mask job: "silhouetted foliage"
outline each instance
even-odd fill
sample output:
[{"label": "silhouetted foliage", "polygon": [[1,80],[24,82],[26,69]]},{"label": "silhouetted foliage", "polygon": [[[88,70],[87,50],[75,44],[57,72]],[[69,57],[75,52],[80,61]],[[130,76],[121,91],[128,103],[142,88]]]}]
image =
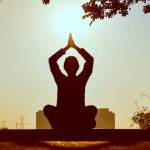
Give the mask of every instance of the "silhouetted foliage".
[{"label": "silhouetted foliage", "polygon": [[[90,17],[91,21],[90,25],[97,19],[111,18],[118,14],[119,14],[123,17],[127,16],[128,15],[130,10],[131,10],[131,6],[140,2],[144,3],[143,7],[143,11],[145,14],[150,13],[150,4],[147,4],[150,0],[90,0],[90,1],[82,5],[82,7],[84,10],[85,14],[82,18],[84,19],[88,17]],[[43,0],[44,5],[45,4],[47,4],[51,1],[49,0]]]},{"label": "silhouetted foliage", "polygon": [[[145,4],[150,0],[118,0],[90,0],[90,1],[82,5],[83,9],[84,9],[85,15],[84,14],[83,19],[90,17],[91,19],[91,24],[97,19],[111,18],[117,14],[119,14],[123,17],[127,16],[128,15],[130,10],[131,10],[131,6],[138,3],[139,2],[141,2]],[[148,4],[143,6],[143,11],[146,15],[146,13],[150,13],[150,5]]]},{"label": "silhouetted foliage", "polygon": [[44,5],[45,3],[46,5],[51,2],[50,1],[50,0],[42,0]]},{"label": "silhouetted foliage", "polygon": [[[139,125],[139,128],[142,129],[150,129],[150,110],[146,107],[142,107],[142,109],[137,111],[138,112],[134,113],[134,115],[131,119],[133,123]],[[133,125],[134,124],[130,125],[133,126]]]},{"label": "silhouetted foliage", "polygon": [[[136,104],[138,110],[135,112],[131,119],[132,123],[131,126],[134,126],[132,125],[137,124],[138,125],[140,129],[150,129],[150,109],[148,107],[144,107],[143,105],[143,107],[139,107],[136,101],[135,105]],[[150,99],[150,97],[144,93],[142,93],[141,96],[143,96],[147,97],[149,101],[150,101],[149,97]]]}]

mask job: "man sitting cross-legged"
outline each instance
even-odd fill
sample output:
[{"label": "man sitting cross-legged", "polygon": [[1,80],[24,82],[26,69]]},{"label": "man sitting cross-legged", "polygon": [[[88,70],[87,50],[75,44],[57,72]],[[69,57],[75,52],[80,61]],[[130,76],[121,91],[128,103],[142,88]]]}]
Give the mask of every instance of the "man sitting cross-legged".
[{"label": "man sitting cross-legged", "polygon": [[[53,75],[58,88],[57,97],[57,106],[55,107],[50,105],[46,105],[44,108],[44,113],[47,118],[49,121],[53,129],[57,129],[61,130],[68,129],[77,129],[81,130],[86,129],[91,129],[95,127],[96,126],[95,117],[97,113],[97,108],[94,106],[86,106],[85,108],[85,90],[86,84],[92,72],[93,66],[93,57],[87,52],[83,49],[81,49],[75,45],[75,44],[72,38],[72,35],[70,33],[68,44],[64,49],[61,49],[52,56],[49,59],[49,63],[51,71]],[[76,74],[78,70],[79,66],[79,65],[78,61],[76,57],[72,56],[67,57],[64,63],[64,68],[67,73],[67,77],[61,72],[57,63],[58,59],[65,54],[67,50],[71,47],[75,49],[85,60],[86,61],[82,72],[77,76]]]}]

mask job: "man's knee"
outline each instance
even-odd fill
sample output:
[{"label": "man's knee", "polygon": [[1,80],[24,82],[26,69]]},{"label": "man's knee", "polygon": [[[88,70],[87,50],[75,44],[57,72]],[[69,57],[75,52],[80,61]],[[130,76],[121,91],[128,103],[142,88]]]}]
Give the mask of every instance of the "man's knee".
[{"label": "man's knee", "polygon": [[95,117],[97,113],[97,108],[95,106],[91,105],[86,107],[86,112],[91,116]]},{"label": "man's knee", "polygon": [[46,105],[43,109],[43,111],[46,116],[50,113],[54,112],[56,108],[57,107],[55,107],[51,105]]}]

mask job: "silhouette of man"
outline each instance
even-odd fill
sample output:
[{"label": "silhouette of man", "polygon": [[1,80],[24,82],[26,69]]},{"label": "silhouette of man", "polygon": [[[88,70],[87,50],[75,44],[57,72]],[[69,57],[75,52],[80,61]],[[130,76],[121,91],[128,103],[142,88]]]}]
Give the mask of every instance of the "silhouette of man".
[{"label": "silhouette of man", "polygon": [[[97,110],[95,106],[89,106],[85,107],[85,90],[86,84],[92,72],[93,66],[93,57],[87,52],[83,49],[81,49],[75,45],[75,44],[72,38],[72,35],[70,34],[68,42],[68,45],[63,49],[61,49],[52,56],[49,59],[49,63],[51,71],[53,75],[58,88],[57,97],[57,106],[55,107],[50,105],[46,105],[44,108],[44,113],[51,125],[53,129],[90,129],[94,128],[96,124],[95,119],[95,115],[96,117]],[[57,63],[58,59],[65,54],[67,50],[72,47],[86,60],[84,61],[86,61],[82,72],[77,76],[76,75],[77,71],[79,67],[79,64],[76,57],[72,56],[67,57],[64,63],[64,68],[67,73],[68,76],[66,76],[61,72]]]}]

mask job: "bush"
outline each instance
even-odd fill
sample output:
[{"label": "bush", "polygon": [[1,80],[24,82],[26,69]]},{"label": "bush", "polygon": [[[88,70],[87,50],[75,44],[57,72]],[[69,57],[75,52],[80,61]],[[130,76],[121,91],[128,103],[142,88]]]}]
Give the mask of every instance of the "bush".
[{"label": "bush", "polygon": [[133,124],[137,124],[138,125],[140,129],[150,129],[150,110],[146,107],[141,107],[143,108],[139,110],[135,113],[134,114],[132,118],[131,117],[132,122],[133,122],[131,126],[133,126]]}]

